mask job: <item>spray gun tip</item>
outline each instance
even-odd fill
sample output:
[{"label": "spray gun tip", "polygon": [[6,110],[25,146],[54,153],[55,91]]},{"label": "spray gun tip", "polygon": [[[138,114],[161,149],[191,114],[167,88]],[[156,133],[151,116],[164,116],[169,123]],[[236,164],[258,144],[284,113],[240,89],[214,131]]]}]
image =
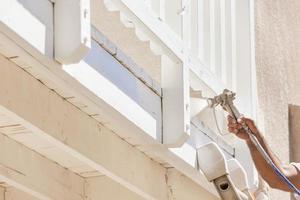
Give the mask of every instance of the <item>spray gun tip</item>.
[{"label": "spray gun tip", "polygon": [[207,98],[206,101],[207,99],[208,106],[212,108],[213,107],[215,106],[214,99],[212,98]]}]

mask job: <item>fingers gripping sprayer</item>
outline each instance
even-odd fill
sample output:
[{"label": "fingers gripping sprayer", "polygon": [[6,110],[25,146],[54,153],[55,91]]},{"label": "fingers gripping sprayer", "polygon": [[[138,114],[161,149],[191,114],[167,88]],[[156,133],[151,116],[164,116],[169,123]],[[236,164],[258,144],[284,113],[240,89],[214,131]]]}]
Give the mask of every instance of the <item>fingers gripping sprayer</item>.
[{"label": "fingers gripping sprayer", "polygon": [[225,89],[222,94],[219,95],[213,98],[208,99],[209,102],[212,107],[214,107],[218,105],[221,105],[223,109],[229,113],[237,122],[240,122],[243,128],[248,134],[251,141],[264,158],[267,163],[271,166],[274,171],[282,180],[282,181],[286,183],[289,188],[299,195],[300,195],[300,192],[295,186],[280,170],[273,162],[269,155],[266,152],[259,142],[255,135],[252,132],[245,122],[244,122],[240,120],[242,116],[238,111],[236,107],[234,106],[233,101],[235,98],[235,93],[232,92],[226,89]]}]

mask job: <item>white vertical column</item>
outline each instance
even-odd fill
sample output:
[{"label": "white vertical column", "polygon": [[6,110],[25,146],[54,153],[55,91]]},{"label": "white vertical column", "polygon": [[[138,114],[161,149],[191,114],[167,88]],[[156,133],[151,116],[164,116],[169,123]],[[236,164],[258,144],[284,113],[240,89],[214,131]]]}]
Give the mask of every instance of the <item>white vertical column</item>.
[{"label": "white vertical column", "polygon": [[236,5],[235,0],[233,0],[231,4],[231,31],[232,39],[231,43],[232,49],[232,65],[231,69],[232,85],[232,90],[235,91],[236,91],[237,81],[236,76],[237,78],[237,62],[236,64],[237,58],[236,59],[237,53],[237,49],[236,42],[237,44],[236,38],[237,40],[236,33]]},{"label": "white vertical column", "polygon": [[164,10],[165,14],[164,19],[167,25],[168,25],[181,39],[183,35],[182,33],[183,19],[182,15],[185,11],[185,10],[182,6],[182,0],[163,0],[165,1],[164,6]]},{"label": "white vertical column", "polygon": [[233,44],[235,61],[234,64],[235,73],[233,79],[235,79],[235,88],[240,98],[237,101],[238,105],[241,109],[241,112],[247,115],[251,115],[252,105],[251,99],[252,95],[251,66],[252,62],[251,57],[251,29],[250,31],[251,23],[250,4],[249,0],[234,0],[233,8],[232,12],[236,14],[233,19],[234,26],[233,27],[234,40]]},{"label": "white vertical column", "polygon": [[151,8],[151,2],[152,4],[151,0],[143,0],[147,8],[148,7],[150,10]]},{"label": "white vertical column", "polygon": [[178,60],[172,59],[166,56],[162,56],[162,69],[161,78],[162,76],[161,84],[162,88],[163,120],[163,137],[162,139],[163,143],[169,147],[180,147],[186,141],[190,134],[190,118],[189,109],[190,111],[189,102],[189,70],[182,62]]},{"label": "white vertical column", "polygon": [[160,0],[159,3],[160,8],[160,12],[159,16],[162,21],[165,21],[166,17],[165,18],[166,14],[165,10],[166,0]]},{"label": "white vertical column", "polygon": [[212,0],[201,0],[199,1],[198,2],[198,18],[199,42],[198,46],[199,50],[199,55],[200,59],[206,66],[210,66],[211,57],[210,53],[211,51],[211,47],[210,43],[211,39],[210,38],[211,36],[210,31],[211,33],[210,22],[210,1]]},{"label": "white vertical column", "polygon": [[70,64],[77,63],[84,58],[85,55],[87,54],[91,47],[91,33],[90,26],[91,28],[90,17],[90,0],[56,0],[54,6],[54,21],[55,29],[54,27],[55,37],[55,56],[56,60],[63,64]]},{"label": "white vertical column", "polygon": [[220,78],[221,78],[221,18],[220,13],[221,15],[220,8],[221,4],[220,3],[221,0],[210,0],[210,22],[211,22],[210,26],[210,30],[211,38],[210,36],[211,48],[211,56],[210,67],[213,72]]},{"label": "white vertical column", "polygon": [[192,27],[191,23],[192,17],[191,19],[192,11],[192,5],[191,7],[192,0],[182,0],[182,9],[180,15],[182,15],[183,24],[182,25],[182,33],[183,41],[186,51],[191,51],[191,42],[192,44],[191,31],[192,31],[191,28]]},{"label": "white vertical column", "polygon": [[231,88],[232,86],[232,41],[231,20],[231,0],[221,0],[221,8],[220,13],[221,13],[220,17],[221,17],[221,65],[221,74],[222,80],[226,85],[227,87]]},{"label": "white vertical column", "polygon": [[197,0],[190,0],[190,37],[190,48],[193,56],[194,56],[198,57],[199,53],[199,35],[200,37],[199,31],[198,16],[199,14],[198,7],[199,9],[198,4],[201,3]]},{"label": "white vertical column", "polygon": [[216,33],[215,26],[215,1],[217,0],[211,0],[209,1],[210,17],[210,66],[209,66],[212,71],[215,72],[215,64],[216,66],[215,57],[215,46],[216,48],[215,42],[216,44],[215,37]]},{"label": "white vertical column", "polygon": [[151,10],[158,16],[160,16],[160,9],[161,11],[160,6],[160,0],[150,0]]}]

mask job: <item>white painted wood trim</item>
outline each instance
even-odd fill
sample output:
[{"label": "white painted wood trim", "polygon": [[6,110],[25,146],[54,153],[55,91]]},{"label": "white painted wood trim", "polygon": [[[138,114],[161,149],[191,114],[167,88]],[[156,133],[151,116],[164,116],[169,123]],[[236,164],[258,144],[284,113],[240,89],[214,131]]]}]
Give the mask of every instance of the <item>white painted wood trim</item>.
[{"label": "white painted wood trim", "polygon": [[[143,173],[143,169],[149,174],[150,171],[160,172],[162,166],[155,162],[114,134],[103,127],[104,133],[99,135],[99,128],[96,121],[85,114],[66,101],[53,92],[50,92],[51,95],[46,97],[47,101],[42,101],[39,103],[51,102],[60,104],[50,106],[55,110],[69,120],[62,119],[56,115],[54,117],[50,117],[49,109],[44,105],[40,107],[35,103],[33,108],[28,105],[20,106],[25,109],[29,109],[28,113],[16,111],[19,115],[24,117],[31,121],[30,123],[9,112],[12,118],[18,120],[32,131],[55,143],[57,147],[74,156],[98,171],[102,172],[116,181],[133,191],[143,196],[147,199],[153,199],[139,189],[144,183],[138,183],[138,187],[131,184],[136,183],[135,178],[143,176],[141,175],[136,175],[130,178],[131,173],[127,171],[131,169],[137,173]],[[196,169],[190,166],[180,158],[176,156],[167,149],[161,145],[156,146],[150,145],[147,145],[138,147],[144,152],[154,158],[168,163],[196,182],[201,187],[214,194],[215,190]],[[127,167],[120,170],[119,166],[123,166],[119,163],[118,159],[110,161],[101,156],[107,155],[107,152],[112,153],[111,158],[124,158],[128,162],[128,156],[123,156],[119,153],[124,153],[128,152],[135,159],[134,163],[126,163]],[[47,126],[41,124],[38,115],[48,113],[45,119],[49,119],[60,120],[55,122],[50,120]],[[61,121],[65,121],[65,126],[73,130],[65,130],[63,135],[59,134],[63,132],[57,128],[62,129],[52,124]],[[18,100],[19,103],[26,102],[31,102],[31,100],[22,100],[22,97],[12,97],[12,100]],[[81,124],[70,120],[78,115]],[[35,81],[24,85],[32,86],[42,83]],[[150,176],[159,180],[155,180],[153,184],[159,184],[160,176]],[[72,111],[70,114],[65,115],[61,112],[66,109]],[[44,94],[46,86],[42,86],[43,90],[36,93],[40,95]],[[48,109],[47,113],[41,109],[40,113],[36,107]],[[102,147],[108,148],[104,152],[97,147]],[[80,134],[81,130],[87,131],[84,136]],[[31,123],[43,128],[43,132]],[[0,85],[13,85],[9,83]],[[36,91],[36,89],[31,89],[28,91]],[[107,139],[97,137],[108,137]],[[84,125],[82,128],[76,127]],[[111,140],[111,144],[106,142]],[[21,72],[26,74],[24,71],[20,70]],[[54,141],[53,137],[57,137]],[[46,132],[52,135],[45,134]],[[55,97],[54,100],[50,98]],[[26,76],[31,76],[27,74]],[[70,148],[75,148],[76,150]]]},{"label": "white painted wood trim", "polygon": [[[5,48],[7,50],[15,56],[18,55],[18,59],[11,59],[36,77],[42,80],[49,88],[54,90],[64,97],[71,97],[74,95],[85,102],[94,109],[96,105],[97,100],[86,93],[82,94],[77,92],[83,88],[72,79],[61,71],[61,66],[36,52],[33,48],[29,46],[24,44],[18,37],[11,33],[9,36],[1,34],[0,37],[2,42],[7,42]],[[186,164],[186,163],[163,147],[159,146],[154,148],[147,148],[150,146],[141,146],[140,149],[144,149],[145,153],[149,155],[156,155],[156,158],[163,160],[169,163],[177,169],[179,170],[197,183],[202,187],[206,188],[210,193],[215,193],[215,191],[211,185],[207,183],[207,182],[202,175],[198,173],[195,169]],[[13,40],[10,38],[13,37]],[[26,50],[25,52],[24,47]]]},{"label": "white painted wood trim", "polygon": [[[109,108],[105,102],[92,92],[88,90],[76,80],[70,76],[70,75],[63,71],[61,65],[46,57],[38,54],[33,50],[34,57],[26,52],[32,50],[25,45],[26,51],[25,51],[13,42],[21,40],[16,36],[16,40],[11,40],[6,34],[0,34],[0,40],[2,43],[2,48],[11,52],[18,52],[13,54],[19,58],[11,60],[17,63],[41,80],[49,87],[78,106],[79,103],[89,107],[89,110],[94,110],[92,114],[103,113],[108,113],[111,115],[104,115],[111,119],[101,119],[103,123],[109,121],[111,126],[107,124],[111,129],[120,134],[121,138],[130,138],[130,141],[136,145],[149,144],[157,144],[160,142],[152,139],[152,137],[143,132],[143,127],[139,127],[123,115],[120,115],[118,111],[111,107],[111,110],[106,110]],[[76,101],[74,102],[74,97],[76,97]],[[150,135],[155,135],[155,133],[151,133]],[[20,42],[23,46],[22,40]],[[100,105],[104,103],[105,105]]]},{"label": "white painted wood trim", "polygon": [[87,54],[91,47],[91,33],[90,10],[90,0],[56,0],[54,4],[54,15],[55,27],[54,31],[55,39],[55,59],[64,64],[68,64],[77,63],[84,58],[85,55]]},{"label": "white painted wood trim", "polygon": [[35,48],[39,52],[52,58],[53,56],[53,32],[54,28],[53,19],[53,4],[47,0],[36,1],[16,0],[2,0],[0,4],[0,31],[9,34],[13,35],[17,35],[24,40],[26,44],[29,44]]},{"label": "white painted wood trim", "polygon": [[[121,91],[113,84],[85,62],[81,62],[77,64],[70,66],[64,66],[63,68],[65,72],[69,74],[73,77],[89,90],[91,91],[98,97],[113,109],[115,109],[118,113],[118,115],[124,116],[124,117],[142,130],[141,134],[145,133],[151,137],[156,140],[157,138],[157,134],[156,119],[148,113],[140,106],[136,103],[129,97]],[[107,123],[106,120],[102,123]],[[111,110],[112,113],[116,111]],[[126,126],[123,127],[125,130]],[[117,121],[113,123],[118,123]],[[109,123],[113,122],[108,122]]]},{"label": "white painted wood trim", "polygon": [[183,145],[189,137],[190,133],[189,94],[189,71],[187,67],[185,67],[183,63],[177,63],[173,61],[169,58],[163,55],[162,60],[162,78],[161,85],[163,90],[162,103],[163,127],[163,136],[162,140],[163,144],[169,147],[179,147]]},{"label": "white painted wood trim", "polygon": [[130,15],[134,14],[135,18],[132,19],[136,20],[133,22],[142,26],[146,26],[152,39],[156,41],[158,40],[163,47],[165,54],[176,60],[178,59],[185,63],[193,73],[197,75],[200,78],[198,79],[203,81],[208,85],[217,93],[221,92],[225,88],[224,84],[220,82],[218,78],[208,70],[209,68],[203,63],[198,59],[191,55],[188,55],[186,50],[184,47],[183,42],[179,37],[174,34],[170,28],[157,18],[153,17],[149,17],[154,15],[143,5],[143,3],[136,0],[121,0],[121,2],[118,0],[106,0],[117,6],[122,12],[126,12]]},{"label": "white painted wood trim", "polygon": [[92,40],[94,40],[110,54],[117,60],[126,68],[136,77],[142,81],[147,86],[157,94],[162,97],[161,85],[152,78],[139,66],[127,55],[123,52],[96,28],[92,25]]}]

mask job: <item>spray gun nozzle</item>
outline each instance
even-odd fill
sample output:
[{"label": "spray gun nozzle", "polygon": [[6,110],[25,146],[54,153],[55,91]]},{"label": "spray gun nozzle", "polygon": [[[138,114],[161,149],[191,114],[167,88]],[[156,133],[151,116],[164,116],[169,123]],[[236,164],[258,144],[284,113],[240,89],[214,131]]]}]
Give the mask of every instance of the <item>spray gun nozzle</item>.
[{"label": "spray gun nozzle", "polygon": [[233,102],[235,99],[236,93],[233,92],[227,89],[224,89],[223,93],[214,97],[215,98],[210,98],[208,101],[210,106],[213,107],[217,107],[215,106],[221,105],[224,110],[230,114],[228,115],[230,115],[237,120],[238,119],[239,119],[241,115],[235,107],[233,103]]}]

